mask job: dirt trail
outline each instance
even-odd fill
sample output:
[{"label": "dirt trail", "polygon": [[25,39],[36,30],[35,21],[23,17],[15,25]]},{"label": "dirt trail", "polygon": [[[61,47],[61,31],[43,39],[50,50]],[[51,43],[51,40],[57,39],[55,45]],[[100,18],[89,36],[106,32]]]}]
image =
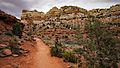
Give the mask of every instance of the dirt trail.
[{"label": "dirt trail", "polygon": [[61,60],[55,57],[51,57],[50,53],[50,49],[47,45],[46,46],[44,42],[43,44],[43,41],[39,39],[36,39],[37,45],[36,44],[37,50],[37,51],[35,55],[34,56],[34,63],[31,68],[67,68],[68,64],[67,64]]},{"label": "dirt trail", "polygon": [[26,54],[18,57],[10,57],[0,58],[0,68],[68,68],[69,65],[70,67],[70,63],[63,62],[63,59],[58,58],[56,57],[52,57],[50,53],[50,49],[42,40],[38,39],[37,38],[35,43],[35,41],[33,42],[27,42],[23,43],[22,48],[23,48],[29,51],[30,52]]}]

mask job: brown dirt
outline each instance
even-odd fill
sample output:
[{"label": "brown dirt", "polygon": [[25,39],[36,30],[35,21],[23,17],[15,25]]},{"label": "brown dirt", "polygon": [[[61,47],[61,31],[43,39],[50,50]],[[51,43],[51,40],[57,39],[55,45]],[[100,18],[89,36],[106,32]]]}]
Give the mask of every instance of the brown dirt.
[{"label": "brown dirt", "polygon": [[12,57],[12,56],[10,57],[0,58],[0,68],[68,68],[69,64],[70,63],[67,63],[63,62],[63,60],[59,58],[55,57],[51,57],[50,52],[50,48],[46,45],[39,39],[35,39],[37,40],[34,42],[25,42],[22,46],[23,48],[29,51],[30,52],[26,54],[18,57]]},{"label": "brown dirt", "polygon": [[30,68],[35,68],[33,67],[40,68],[67,68],[67,67],[66,63],[59,59],[55,57],[51,57],[50,52],[50,48],[43,43],[40,39],[36,39],[37,43],[37,52],[35,57],[34,58],[34,65]]}]

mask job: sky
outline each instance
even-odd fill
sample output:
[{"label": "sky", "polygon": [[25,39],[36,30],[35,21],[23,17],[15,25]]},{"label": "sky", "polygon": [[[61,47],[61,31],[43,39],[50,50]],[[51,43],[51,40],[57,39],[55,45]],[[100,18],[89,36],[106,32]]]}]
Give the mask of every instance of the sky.
[{"label": "sky", "polygon": [[96,8],[107,8],[111,6],[111,5],[120,4],[120,0],[0,0],[0,10],[2,10],[8,13],[17,17],[20,17],[21,13],[21,12],[23,9],[32,10],[37,9],[35,10],[41,11],[46,13],[48,11],[53,7],[55,6],[59,8],[62,6],[69,5],[67,6],[71,5],[74,6],[78,6],[80,7],[88,10]]}]

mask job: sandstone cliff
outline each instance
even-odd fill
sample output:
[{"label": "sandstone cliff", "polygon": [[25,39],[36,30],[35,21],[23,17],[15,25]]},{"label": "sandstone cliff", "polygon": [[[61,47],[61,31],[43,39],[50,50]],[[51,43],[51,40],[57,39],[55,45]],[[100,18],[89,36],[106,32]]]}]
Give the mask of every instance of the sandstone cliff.
[{"label": "sandstone cliff", "polygon": [[116,23],[120,22],[120,11],[119,7],[120,9],[120,4],[116,4],[116,5],[109,7],[111,8],[99,9],[93,9],[88,11],[85,9],[75,6],[64,6],[59,9],[60,8],[54,7],[51,9],[45,14],[42,12],[34,11],[30,11],[26,10],[26,11],[23,10],[21,17],[22,20],[25,20],[30,21],[32,18],[32,21],[38,20],[41,21],[52,21],[56,22],[69,23],[78,23],[82,25],[85,25],[82,23],[85,23],[91,21],[91,18],[93,18],[97,20],[99,20],[103,22],[109,23],[113,22],[111,23]]},{"label": "sandstone cliff", "polygon": [[103,22],[108,23],[119,23],[120,21],[120,4],[116,4],[116,5],[109,7],[111,8],[101,9],[94,9],[89,11],[89,14],[93,16],[97,19],[98,19]]},{"label": "sandstone cliff", "polygon": [[23,29],[23,25],[24,26],[21,22],[20,24],[20,20],[19,20],[15,17],[0,10],[0,57],[2,57],[10,55],[17,53],[19,53],[19,47],[17,43],[18,43],[17,37],[19,40],[20,35],[19,38],[16,33],[17,33],[21,32],[16,30],[18,30],[18,27],[14,27],[16,23],[19,24],[22,29]]},{"label": "sandstone cliff", "polygon": [[[40,31],[47,29],[47,28],[49,29],[62,28],[73,29],[80,28],[82,33],[82,31],[84,31],[85,24],[93,21],[100,21],[106,23],[113,23],[111,24],[119,27],[116,28],[120,27],[117,25],[120,23],[120,5],[119,4],[115,5],[114,5],[109,8],[101,9],[97,9],[89,10],[89,11],[85,9],[75,6],[64,6],[60,8],[54,7],[51,9],[45,14],[43,12],[39,12],[35,10],[33,11],[23,10],[22,12],[21,19],[22,21],[27,23],[30,25],[26,26],[25,27],[25,32],[24,34],[26,38],[26,36],[25,33],[27,32],[28,34],[32,34],[30,33],[33,28],[36,29],[31,33],[39,33],[37,34],[43,33]],[[32,24],[30,24],[28,23],[30,23]]]}]

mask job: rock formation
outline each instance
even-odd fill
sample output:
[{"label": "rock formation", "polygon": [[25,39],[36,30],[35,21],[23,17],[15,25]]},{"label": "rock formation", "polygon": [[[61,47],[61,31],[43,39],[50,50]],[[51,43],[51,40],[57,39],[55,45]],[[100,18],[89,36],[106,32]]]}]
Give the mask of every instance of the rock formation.
[{"label": "rock formation", "polygon": [[[30,36],[34,38],[34,37],[38,37],[38,36],[40,37],[49,39],[50,38],[55,40],[55,38],[59,38],[58,37],[62,39],[64,35],[66,38],[66,35],[69,37],[65,39],[67,40],[71,40],[71,37],[74,41],[75,39],[71,36],[74,36],[76,32],[75,29],[76,29],[80,28],[80,32],[82,32],[84,34],[85,31],[84,30],[85,24],[93,21],[100,21],[106,23],[110,23],[110,24],[115,26],[111,27],[111,30],[118,32],[120,31],[119,27],[120,21],[120,5],[118,4],[116,5],[109,7],[111,8],[101,9],[93,9],[88,11],[88,10],[75,6],[64,6],[60,8],[54,7],[51,9],[45,14],[43,12],[39,12],[35,10],[34,11],[24,10],[22,11],[21,20],[22,21],[25,23],[26,21],[26,25],[25,28],[23,32],[23,37],[27,39],[28,41],[30,38]],[[117,28],[116,26],[117,24]],[[67,32],[68,31],[70,32]]]},{"label": "rock formation", "polygon": [[18,42],[16,41],[20,41],[15,39],[20,37],[14,35],[13,30],[14,32],[13,25],[14,27],[15,23],[19,23],[22,29],[23,29],[23,25],[24,26],[21,22],[20,24],[20,20],[19,20],[15,17],[4,12],[0,10],[0,57],[3,57],[8,55],[12,55],[12,53],[16,53],[14,51],[14,49],[18,49],[18,53],[19,51],[19,47],[17,47],[17,44],[14,44]]},{"label": "rock formation", "polygon": [[102,9],[94,9],[89,11],[89,14],[93,16],[97,19],[98,19],[103,22],[108,23],[119,23],[120,21],[120,4],[116,4],[118,5],[111,6],[110,8]]},{"label": "rock formation", "polygon": [[[52,29],[53,25],[50,25],[51,23],[56,25],[56,26],[61,24],[65,24],[64,25],[64,26],[68,26],[70,28],[78,28],[79,25],[81,29],[83,32],[85,24],[94,20],[96,20],[107,23],[119,23],[120,21],[120,5],[118,4],[116,5],[109,7],[111,8],[101,9],[95,9],[87,11],[88,10],[75,6],[64,6],[60,8],[54,7],[51,9],[45,14],[43,12],[39,12],[35,10],[33,11],[23,10],[22,12],[21,19],[24,23],[27,22],[25,23],[30,23],[39,24],[37,25],[36,25],[38,32],[40,27],[41,29],[42,25],[48,25],[45,27],[51,27]],[[29,26],[28,26],[29,28],[31,27]],[[40,33],[39,31],[38,33]],[[62,27],[63,25],[61,26]]]}]

